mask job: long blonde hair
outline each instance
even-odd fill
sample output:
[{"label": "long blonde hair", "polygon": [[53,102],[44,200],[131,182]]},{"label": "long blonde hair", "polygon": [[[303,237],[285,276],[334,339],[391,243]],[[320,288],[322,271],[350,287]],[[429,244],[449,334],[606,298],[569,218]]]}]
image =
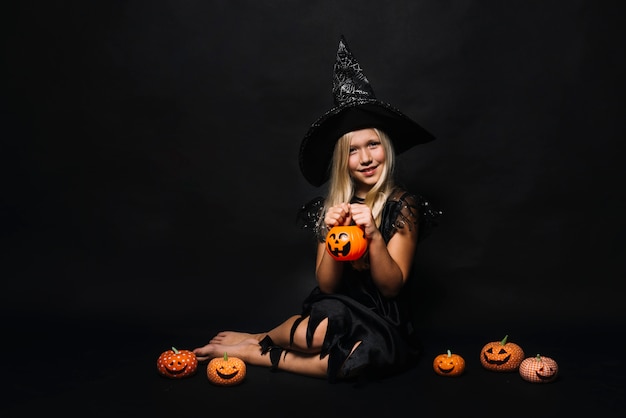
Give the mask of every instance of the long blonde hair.
[{"label": "long blonde hair", "polygon": [[[350,175],[348,164],[352,131],[341,136],[335,146],[331,165],[330,180],[327,194],[324,205],[324,210],[322,216],[329,207],[345,202],[349,202],[354,196],[355,190],[354,182]],[[371,208],[376,225],[380,226],[382,214],[385,203],[395,187],[394,175],[395,163],[395,151],[392,143],[387,134],[378,129],[373,129],[380,140],[385,152],[385,163],[383,167],[383,171],[378,181],[366,195],[364,203]]]}]

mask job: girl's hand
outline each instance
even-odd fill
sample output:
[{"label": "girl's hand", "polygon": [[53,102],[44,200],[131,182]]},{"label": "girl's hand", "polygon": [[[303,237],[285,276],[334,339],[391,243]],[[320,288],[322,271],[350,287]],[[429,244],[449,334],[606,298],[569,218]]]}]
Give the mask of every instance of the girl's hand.
[{"label": "girl's hand", "polygon": [[324,221],[326,225],[329,229],[335,226],[339,226],[348,225],[352,222],[351,209],[351,205],[347,203],[342,203],[339,205],[333,206],[328,209],[325,215]]},{"label": "girl's hand", "polygon": [[378,231],[373,218],[371,210],[367,205],[355,203],[350,205],[351,217],[355,224],[363,228],[366,237],[371,238],[372,235]]}]

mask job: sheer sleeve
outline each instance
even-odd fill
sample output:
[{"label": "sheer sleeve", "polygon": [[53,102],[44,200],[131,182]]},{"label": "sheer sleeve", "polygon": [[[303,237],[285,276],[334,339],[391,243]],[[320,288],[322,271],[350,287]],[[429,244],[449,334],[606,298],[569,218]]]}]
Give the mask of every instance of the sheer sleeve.
[{"label": "sheer sleeve", "polygon": [[324,242],[326,238],[326,225],[323,224],[322,220],[322,216],[324,208],[324,198],[319,195],[302,206],[297,213],[296,221],[298,226],[303,229],[311,231],[319,242]]},{"label": "sheer sleeve", "polygon": [[383,211],[382,221],[380,229],[386,242],[388,242],[396,231],[406,227],[410,229],[417,227],[419,230],[419,241],[428,236],[432,228],[437,225],[438,219],[442,212],[432,207],[427,199],[420,195],[413,194],[408,192],[401,193],[394,193],[388,201]]}]

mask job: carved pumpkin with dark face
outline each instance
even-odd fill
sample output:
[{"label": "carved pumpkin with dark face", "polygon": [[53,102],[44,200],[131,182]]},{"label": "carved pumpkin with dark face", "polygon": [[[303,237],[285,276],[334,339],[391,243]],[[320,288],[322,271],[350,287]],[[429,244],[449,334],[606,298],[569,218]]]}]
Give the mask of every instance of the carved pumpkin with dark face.
[{"label": "carved pumpkin with dark face", "polygon": [[215,358],[209,361],[207,368],[207,376],[210,382],[219,386],[231,386],[236,385],[242,382],[246,375],[246,365],[244,361],[236,357],[230,357],[224,352],[224,356]]},{"label": "carved pumpkin with dark face", "polygon": [[464,372],[465,368],[465,361],[463,357],[457,354],[453,354],[450,350],[447,350],[447,354],[440,354],[435,357],[433,363],[433,368],[435,372],[439,375],[444,376],[459,376]]},{"label": "carved pumpkin with dark face", "polygon": [[488,342],[481,350],[480,355],[480,361],[484,368],[494,371],[501,371],[505,372],[516,371],[524,358],[524,352],[520,346],[511,342],[507,342],[508,335],[501,341]]},{"label": "carved pumpkin with dark face", "polygon": [[169,378],[178,379],[190,376],[196,373],[198,362],[196,356],[192,351],[186,350],[177,350],[174,346],[173,348],[162,353],[157,360],[157,370],[162,375]]},{"label": "carved pumpkin with dark face", "polygon": [[356,260],[363,256],[368,246],[368,240],[365,236],[362,228],[356,225],[348,225],[344,226],[336,226],[330,229],[327,235],[326,240],[327,251],[335,260],[342,261],[351,261]]},{"label": "carved pumpkin with dark face", "polygon": [[538,355],[535,357],[528,357],[521,362],[519,369],[520,376],[525,380],[532,383],[548,383],[553,381],[556,379],[558,372],[558,364],[553,358]]}]

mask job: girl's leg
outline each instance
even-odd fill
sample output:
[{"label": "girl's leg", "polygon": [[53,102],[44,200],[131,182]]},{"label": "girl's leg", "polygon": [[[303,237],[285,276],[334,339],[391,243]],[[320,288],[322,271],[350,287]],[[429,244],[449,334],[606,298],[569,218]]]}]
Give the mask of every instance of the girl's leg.
[{"label": "girl's leg", "polygon": [[[274,366],[282,370],[314,377],[326,377],[328,362],[327,356],[321,359],[319,354],[326,332],[328,319],[323,320],[314,333],[312,346],[308,347],[306,343],[306,329],[309,321],[308,317],[300,321],[296,327],[294,334],[293,344],[290,346],[291,331],[295,323],[300,319],[300,315],[294,315],[276,327],[266,333],[252,334],[228,331],[219,334],[203,347],[199,347],[193,350],[199,361],[206,361],[215,357],[222,357],[225,351],[231,356],[238,357],[250,364],[254,365],[270,367]],[[260,343],[267,335],[272,341],[272,345],[281,353],[276,364],[272,364],[272,357],[269,352],[263,353]],[[231,344],[222,343],[223,341],[236,342]]]},{"label": "girl's leg", "polygon": [[280,348],[273,348],[281,350],[280,355],[276,364],[272,364],[271,356],[269,352],[263,353],[258,341],[254,338],[248,338],[234,345],[223,345],[214,343],[210,343],[203,347],[194,350],[195,354],[205,357],[211,358],[223,356],[225,351],[230,357],[238,357],[248,364],[252,365],[268,367],[276,367],[280,370],[318,378],[325,378],[328,365],[328,357],[320,358],[319,353],[303,353]]},{"label": "girl's leg", "polygon": [[[213,344],[230,345],[235,345],[246,339],[255,338],[258,342],[267,335],[270,334],[278,341],[285,342],[285,346],[289,341],[289,333],[292,325],[299,316],[298,315],[294,315],[270,331],[262,333],[250,333],[235,331],[222,331],[215,335],[209,342]],[[286,334],[286,339],[282,337]]]},{"label": "girl's leg", "polygon": [[290,335],[293,325],[300,317],[299,315],[293,315],[285,321],[266,333],[249,333],[234,331],[224,331],[220,332],[209,341],[209,344],[234,345],[239,343],[247,339],[256,339],[258,343],[268,334],[276,345],[304,352],[318,352],[321,346],[326,332],[327,320],[322,321],[314,333],[313,343],[311,348],[307,347],[306,342],[306,328],[308,325],[308,318],[305,318],[297,327],[294,337],[293,347],[289,347],[290,341]]}]

